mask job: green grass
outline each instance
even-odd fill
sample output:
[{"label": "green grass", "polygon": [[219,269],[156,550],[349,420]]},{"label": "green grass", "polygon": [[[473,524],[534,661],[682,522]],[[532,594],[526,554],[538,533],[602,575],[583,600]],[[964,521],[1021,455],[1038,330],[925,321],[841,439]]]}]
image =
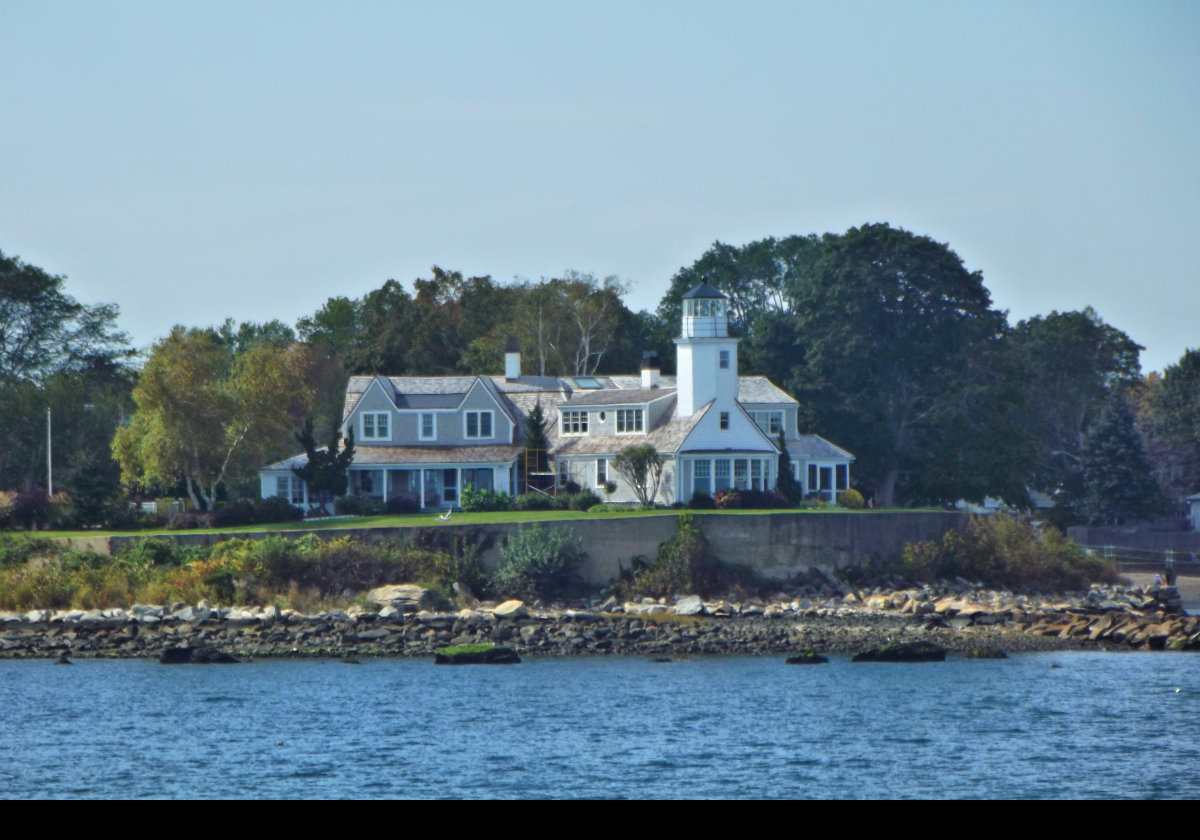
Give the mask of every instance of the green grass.
[{"label": "green grass", "polygon": [[[411,527],[567,521],[616,518],[678,516],[681,511],[672,509],[630,510],[589,513],[585,511],[542,511],[456,512],[444,523],[437,512],[410,514],[331,518],[272,524],[258,524],[220,528],[179,530],[153,529],[126,531],[98,530],[44,531],[30,532],[30,536],[49,538],[102,538],[114,536],[148,537],[181,534],[223,534],[298,532],[374,528]],[[723,516],[800,514],[811,515],[852,515],[890,513],[935,512],[938,508],[923,508],[856,510],[828,508],[807,510],[793,509],[748,509],[692,511],[695,516]]]},{"label": "green grass", "polygon": [[481,643],[479,644],[463,645],[451,646],[434,651],[436,655],[453,656],[466,655],[484,653],[494,649],[497,646],[493,643]]}]

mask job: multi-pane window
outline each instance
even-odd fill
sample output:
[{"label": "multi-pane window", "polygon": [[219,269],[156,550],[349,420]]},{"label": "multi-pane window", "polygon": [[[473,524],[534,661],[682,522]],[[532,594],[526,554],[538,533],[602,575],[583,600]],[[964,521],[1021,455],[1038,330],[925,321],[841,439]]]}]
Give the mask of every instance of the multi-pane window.
[{"label": "multi-pane window", "polygon": [[470,439],[491,439],[493,435],[493,411],[467,411],[465,415],[465,438]]},{"label": "multi-pane window", "polygon": [[751,413],[752,417],[761,430],[773,436],[778,434],[783,428],[783,411],[757,411]]},{"label": "multi-pane window", "polygon": [[304,503],[304,486],[302,481],[298,477],[292,476],[278,476],[276,479],[276,496],[285,499],[291,504],[297,506],[302,506]]},{"label": "multi-pane window", "polygon": [[720,412],[719,418],[720,430],[728,430],[730,425],[730,417],[729,412]]},{"label": "multi-pane window", "polygon": [[742,490],[747,489],[747,459],[734,459],[734,483],[735,489]]},{"label": "multi-pane window", "polygon": [[432,413],[421,413],[419,416],[419,440],[436,440],[436,415]]},{"label": "multi-pane window", "polygon": [[608,479],[607,472],[607,459],[597,459],[596,466],[596,486],[601,486],[605,485]]},{"label": "multi-pane window", "polygon": [[730,460],[726,459],[717,459],[715,462],[715,491],[730,489],[731,485]]},{"label": "multi-pane window", "polygon": [[722,369],[728,369],[730,366],[730,357],[731,355],[729,350],[719,350],[719,367]]},{"label": "multi-pane window", "polygon": [[562,426],[564,435],[579,435],[588,433],[588,412],[584,411],[562,411]]},{"label": "multi-pane window", "polygon": [[616,413],[617,430],[618,434],[627,433],[636,433],[644,431],[644,409],[619,409]]},{"label": "multi-pane window", "polygon": [[705,460],[698,460],[693,462],[693,491],[707,494],[711,493],[710,461]]},{"label": "multi-pane window", "polygon": [[390,415],[386,412],[364,412],[361,417],[361,436],[364,441],[385,440],[390,440]]},{"label": "multi-pane window", "polygon": [[751,473],[751,487],[755,490],[764,490],[763,460],[759,459],[752,459],[750,463]]}]

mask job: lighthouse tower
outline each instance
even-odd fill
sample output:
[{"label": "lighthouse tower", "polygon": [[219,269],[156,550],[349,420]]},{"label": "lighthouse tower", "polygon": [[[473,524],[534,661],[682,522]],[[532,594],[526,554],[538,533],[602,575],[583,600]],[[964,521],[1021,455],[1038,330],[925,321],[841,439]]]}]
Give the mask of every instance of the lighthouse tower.
[{"label": "lighthouse tower", "polygon": [[682,332],[677,341],[677,412],[679,417],[688,417],[713,399],[723,403],[736,400],[739,387],[737,353],[738,339],[728,336],[728,300],[723,293],[705,283],[684,294],[682,300]]}]

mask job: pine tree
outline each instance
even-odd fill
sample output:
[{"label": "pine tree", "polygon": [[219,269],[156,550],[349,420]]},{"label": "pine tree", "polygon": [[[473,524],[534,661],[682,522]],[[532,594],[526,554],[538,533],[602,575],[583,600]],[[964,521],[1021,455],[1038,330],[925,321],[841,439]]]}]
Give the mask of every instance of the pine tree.
[{"label": "pine tree", "polygon": [[792,463],[784,439],[783,431],[781,429],[778,434],[777,445],[781,452],[778,464],[778,478],[776,484],[776,490],[786,496],[792,504],[798,504],[801,498],[801,486],[794,476]]},{"label": "pine tree", "polygon": [[353,430],[348,430],[344,445],[339,453],[339,432],[336,427],[332,430],[329,444],[324,449],[318,449],[313,432],[313,423],[310,417],[295,437],[305,450],[307,457],[305,466],[293,469],[293,473],[308,485],[310,505],[323,505],[334,497],[345,495],[348,485],[348,468],[354,457],[354,447]]},{"label": "pine tree", "polygon": [[1086,436],[1082,456],[1084,490],[1080,512],[1090,524],[1117,524],[1127,519],[1148,517],[1161,507],[1161,495],[1136,424],[1132,408],[1124,395],[1114,394]]}]

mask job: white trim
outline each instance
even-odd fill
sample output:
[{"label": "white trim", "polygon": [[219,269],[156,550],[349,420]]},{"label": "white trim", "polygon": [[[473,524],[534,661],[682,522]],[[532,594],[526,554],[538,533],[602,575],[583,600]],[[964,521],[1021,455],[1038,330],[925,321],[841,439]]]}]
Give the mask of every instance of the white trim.
[{"label": "white trim", "polygon": [[[559,427],[561,436],[579,437],[588,435],[590,427],[590,412],[585,409],[559,409]],[[567,431],[567,414],[576,415],[582,415],[582,422],[576,422],[573,424],[583,427],[578,431]]]},{"label": "white trim", "polygon": [[[419,441],[437,441],[437,421],[436,412],[419,412],[417,422],[417,435]],[[424,432],[424,416],[428,415],[432,418],[433,434],[427,437]]]},{"label": "white trim", "polygon": [[[646,435],[646,412],[645,408],[640,408],[621,409],[617,409],[616,415],[614,419],[617,435]],[[621,430],[622,420],[622,414],[627,412],[636,412],[636,418],[640,421],[632,425],[640,425],[641,428]]]},{"label": "white trim", "polygon": [[[391,411],[360,411],[359,416],[359,439],[364,442],[391,442],[392,435]],[[385,418],[387,428],[386,435],[379,434],[379,417]],[[366,417],[372,417],[373,434],[368,435],[366,429]]]},{"label": "white trim", "polygon": [[[487,409],[472,409],[463,411],[463,440],[494,440],[496,436],[495,410]],[[473,436],[469,434],[469,417],[474,414],[478,416],[476,421],[477,429],[479,433]],[[489,415],[489,434],[484,436],[482,426],[482,415]]]}]

